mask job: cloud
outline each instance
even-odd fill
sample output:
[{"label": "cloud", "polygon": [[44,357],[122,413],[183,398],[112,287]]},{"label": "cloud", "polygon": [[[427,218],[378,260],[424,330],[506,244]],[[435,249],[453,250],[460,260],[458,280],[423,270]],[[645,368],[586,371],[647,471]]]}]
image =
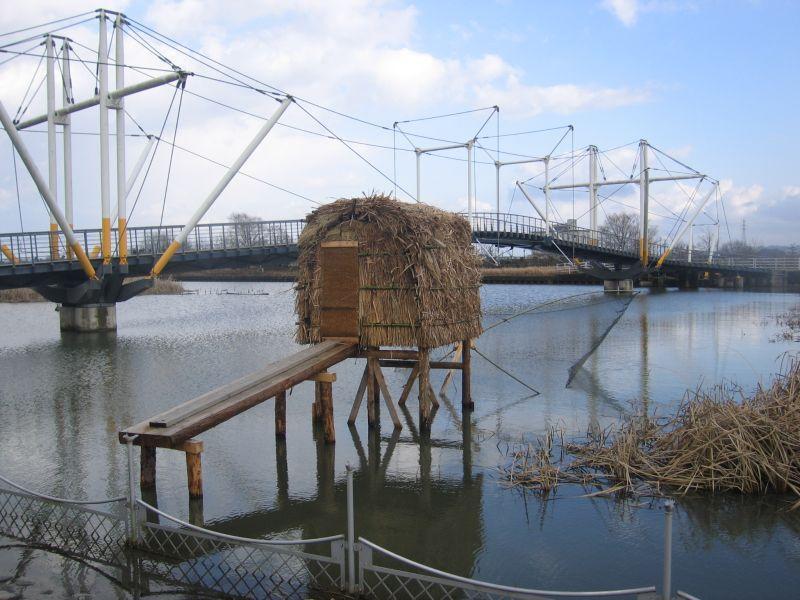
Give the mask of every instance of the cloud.
[{"label": "cloud", "polygon": [[610,12],[627,27],[631,27],[636,23],[640,8],[638,0],[603,0],[602,4],[603,8]]}]

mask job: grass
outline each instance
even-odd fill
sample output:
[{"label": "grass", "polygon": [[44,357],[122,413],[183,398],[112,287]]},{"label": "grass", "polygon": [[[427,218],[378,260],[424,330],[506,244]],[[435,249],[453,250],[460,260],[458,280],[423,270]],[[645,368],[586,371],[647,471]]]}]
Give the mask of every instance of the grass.
[{"label": "grass", "polygon": [[[697,391],[686,396],[673,417],[665,418],[643,415],[629,417],[617,425],[601,430],[590,430],[582,441],[564,443],[560,433],[553,430],[537,442],[509,451],[509,461],[499,469],[506,483],[547,494],[563,483],[575,483],[595,487],[594,495],[617,493],[639,496],[684,495],[690,493],[788,494],[798,498],[792,508],[800,507],[800,362],[793,357],[767,387],[760,386],[752,396],[746,397],[740,392],[719,386],[710,391]],[[558,437],[560,457],[556,459],[554,442]]]}]

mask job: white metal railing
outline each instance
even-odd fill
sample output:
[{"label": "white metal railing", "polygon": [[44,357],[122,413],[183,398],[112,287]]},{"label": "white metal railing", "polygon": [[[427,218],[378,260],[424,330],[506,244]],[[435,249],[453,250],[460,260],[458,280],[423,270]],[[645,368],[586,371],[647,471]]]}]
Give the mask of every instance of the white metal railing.
[{"label": "white metal railing", "polygon": [[[284,220],[235,223],[216,223],[202,224],[195,227],[177,253],[188,254],[199,252],[278,247],[297,244],[305,222],[301,220]],[[62,232],[37,231],[39,232],[7,233],[0,234],[0,264],[28,264],[61,262],[75,260],[65,243],[65,238]],[[182,229],[183,225],[166,225],[149,227],[128,227],[127,232],[127,256],[157,256],[162,254]],[[80,229],[73,232],[89,258],[100,258],[102,229]],[[118,255],[119,231],[113,228],[111,243],[114,254]]]}]

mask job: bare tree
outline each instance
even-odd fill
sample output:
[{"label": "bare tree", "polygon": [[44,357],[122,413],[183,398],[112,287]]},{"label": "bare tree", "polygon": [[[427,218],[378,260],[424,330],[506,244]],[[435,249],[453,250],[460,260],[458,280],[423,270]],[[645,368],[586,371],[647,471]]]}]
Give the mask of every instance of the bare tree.
[{"label": "bare tree", "polygon": [[[639,246],[639,221],[637,216],[632,213],[621,212],[607,215],[605,223],[599,227],[600,232],[606,236],[606,243],[620,250],[633,251],[637,251]],[[651,243],[658,243],[658,231],[656,226],[650,226],[648,229],[648,238]]]},{"label": "bare tree", "polygon": [[244,212],[234,212],[229,215],[229,220],[233,225],[233,231],[235,242],[238,246],[245,247],[257,246],[261,244],[263,237],[263,233],[262,228],[259,223],[262,219],[256,216],[250,215]]}]

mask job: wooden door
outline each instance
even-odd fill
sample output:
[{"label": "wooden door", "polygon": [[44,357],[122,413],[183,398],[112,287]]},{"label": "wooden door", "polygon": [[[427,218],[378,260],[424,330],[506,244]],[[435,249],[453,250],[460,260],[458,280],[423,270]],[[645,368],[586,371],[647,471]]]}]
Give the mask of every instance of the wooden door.
[{"label": "wooden door", "polygon": [[321,243],[321,284],[320,303],[321,313],[320,334],[322,338],[349,338],[357,340],[359,336],[358,318],[359,290],[358,241],[332,241]]}]

